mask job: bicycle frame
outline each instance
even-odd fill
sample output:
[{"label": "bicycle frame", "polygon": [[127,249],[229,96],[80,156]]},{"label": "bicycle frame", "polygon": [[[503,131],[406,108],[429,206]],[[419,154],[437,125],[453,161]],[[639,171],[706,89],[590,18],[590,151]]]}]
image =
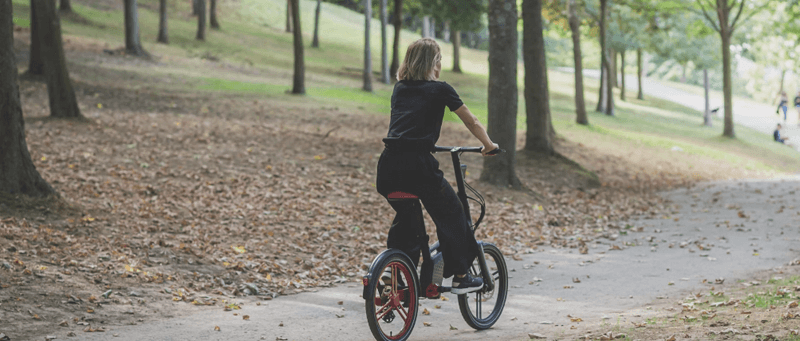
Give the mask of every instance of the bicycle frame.
[{"label": "bicycle frame", "polygon": [[[468,198],[465,184],[464,175],[462,171],[467,166],[461,164],[460,157],[461,153],[466,152],[476,152],[481,153],[482,147],[456,147],[434,146],[434,152],[450,152],[454,170],[457,188],[457,195],[462,204],[468,225],[472,226],[472,219],[470,213]],[[483,276],[484,283],[487,291],[492,291],[494,288],[494,283],[489,273],[484,256],[483,243],[478,241],[478,254],[479,262]],[[481,205],[481,214],[472,231],[474,233],[485,215],[485,205]],[[431,253],[435,251],[439,245],[438,241],[429,248]],[[500,149],[497,149],[491,156],[504,151]]]}]

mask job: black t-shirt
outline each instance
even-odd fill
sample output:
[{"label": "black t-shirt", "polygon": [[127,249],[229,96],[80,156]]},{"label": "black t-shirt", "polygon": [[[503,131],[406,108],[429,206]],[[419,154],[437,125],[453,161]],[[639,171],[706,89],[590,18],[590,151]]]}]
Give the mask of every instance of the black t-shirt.
[{"label": "black t-shirt", "polygon": [[463,103],[454,88],[445,82],[435,81],[409,81],[403,80],[395,84],[391,102],[391,116],[389,130],[385,143],[400,149],[422,151],[430,151],[439,139],[444,114],[444,108],[454,111],[461,107]]}]

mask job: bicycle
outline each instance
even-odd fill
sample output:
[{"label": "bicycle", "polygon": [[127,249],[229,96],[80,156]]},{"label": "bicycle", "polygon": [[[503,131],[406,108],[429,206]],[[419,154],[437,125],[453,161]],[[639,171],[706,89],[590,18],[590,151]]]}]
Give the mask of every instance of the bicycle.
[{"label": "bicycle", "polygon": [[[420,298],[437,299],[443,293],[451,291],[451,287],[442,286],[444,265],[441,252],[437,252],[439,241],[429,246],[427,240],[427,231],[422,231],[421,235],[426,237],[420,243],[423,261],[418,270],[408,255],[397,249],[386,249],[373,260],[368,272],[362,279],[364,287],[362,296],[365,300],[366,316],[373,336],[380,341],[402,341],[408,339],[416,322]],[[480,290],[466,294],[458,295],[458,301],[461,314],[469,326],[477,330],[488,329],[498,321],[506,302],[508,287],[508,270],[501,252],[494,244],[478,241],[480,251],[469,271],[472,276],[483,278],[484,286]],[[433,152],[451,152],[457,186],[457,194],[462,204],[472,232],[476,231],[485,215],[485,201],[481,194],[464,181],[467,165],[461,164],[460,155],[465,152],[480,152],[482,147],[448,147],[436,146]],[[393,192],[388,195],[389,200],[412,200],[419,204],[419,200],[416,195],[404,192]],[[477,221],[473,224],[470,214],[468,200],[473,200],[481,206],[481,212]],[[466,194],[467,188],[476,196],[474,198]],[[489,154],[493,155],[503,151],[498,149]],[[398,316],[400,324],[394,321]]]}]

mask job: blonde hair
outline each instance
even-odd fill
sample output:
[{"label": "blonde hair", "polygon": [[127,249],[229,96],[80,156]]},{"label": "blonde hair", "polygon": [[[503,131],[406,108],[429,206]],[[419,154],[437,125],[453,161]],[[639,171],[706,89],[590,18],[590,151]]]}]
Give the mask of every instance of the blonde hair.
[{"label": "blonde hair", "polygon": [[409,45],[404,60],[397,70],[397,80],[427,80],[429,81],[437,79],[434,70],[436,64],[442,60],[441,49],[434,39],[428,38],[422,38]]}]

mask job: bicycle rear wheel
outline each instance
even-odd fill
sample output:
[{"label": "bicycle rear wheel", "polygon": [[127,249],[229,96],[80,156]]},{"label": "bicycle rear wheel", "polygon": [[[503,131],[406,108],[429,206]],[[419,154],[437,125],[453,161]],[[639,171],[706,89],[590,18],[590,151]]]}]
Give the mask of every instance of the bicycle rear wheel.
[{"label": "bicycle rear wheel", "polygon": [[[508,292],[508,270],[501,252],[494,244],[483,244],[483,250],[487,268],[493,278],[494,284],[493,290],[489,291],[485,288],[482,290],[467,294],[458,296],[459,305],[462,316],[469,326],[478,330],[488,329],[497,322],[501,314],[505,304]],[[470,274],[476,277],[482,277],[481,268],[477,257],[470,269]]]},{"label": "bicycle rear wheel", "polygon": [[370,282],[372,297],[365,297],[366,315],[370,328],[376,340],[385,341],[403,341],[408,339],[417,319],[418,307],[418,281],[415,267],[408,261],[408,257],[401,253],[397,253],[388,256],[370,269]]}]

